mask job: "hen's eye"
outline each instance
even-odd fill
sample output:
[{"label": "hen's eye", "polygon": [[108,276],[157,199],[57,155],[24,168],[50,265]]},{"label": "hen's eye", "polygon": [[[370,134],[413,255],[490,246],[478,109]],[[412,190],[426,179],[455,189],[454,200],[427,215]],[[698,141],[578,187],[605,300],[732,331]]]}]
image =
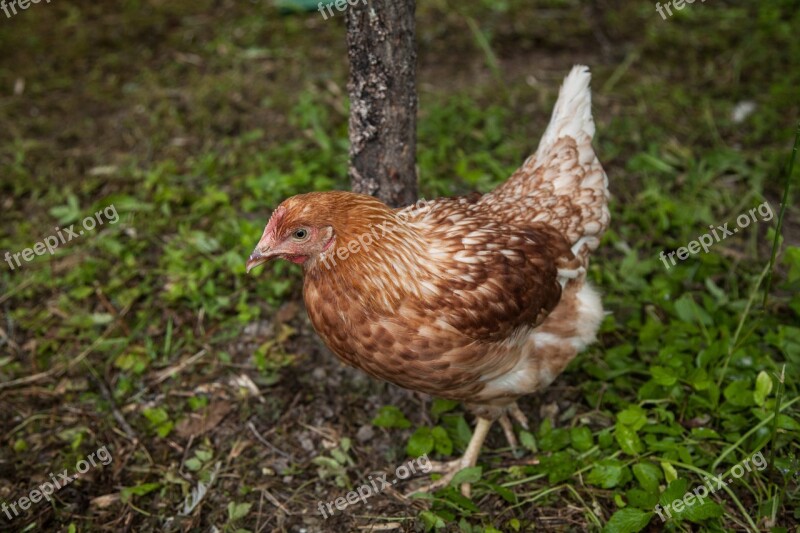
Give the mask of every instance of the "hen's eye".
[{"label": "hen's eye", "polygon": [[300,241],[305,240],[308,236],[308,231],[305,229],[301,228],[294,231],[293,236],[294,239]]}]

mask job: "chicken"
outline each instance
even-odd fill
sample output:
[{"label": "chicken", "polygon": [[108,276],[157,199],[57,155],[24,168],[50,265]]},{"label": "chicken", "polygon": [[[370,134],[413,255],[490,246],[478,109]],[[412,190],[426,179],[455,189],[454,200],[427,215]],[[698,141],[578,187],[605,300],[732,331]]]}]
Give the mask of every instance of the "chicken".
[{"label": "chicken", "polygon": [[[599,295],[586,279],[587,261],[609,224],[607,178],[590,144],[595,130],[591,113],[590,74],[586,66],[575,66],[563,83],[550,122],[535,153],[504,183],[483,196],[442,198],[401,209],[392,209],[373,197],[346,192],[313,192],[288,198],[276,208],[246,265],[247,271],[278,256],[304,266],[304,299],[311,322],[327,346],[345,363],[404,388],[462,402],[477,416],[476,429],[462,458],[438,466],[445,475],[428,488],[438,488],[450,482],[457,471],[476,464],[480,449],[493,422],[498,419],[512,447],[517,443],[509,415],[527,429],[527,422],[515,399],[545,388],[557,377],[576,354],[594,341],[604,312]],[[461,485],[462,494],[470,496],[469,484]]]}]

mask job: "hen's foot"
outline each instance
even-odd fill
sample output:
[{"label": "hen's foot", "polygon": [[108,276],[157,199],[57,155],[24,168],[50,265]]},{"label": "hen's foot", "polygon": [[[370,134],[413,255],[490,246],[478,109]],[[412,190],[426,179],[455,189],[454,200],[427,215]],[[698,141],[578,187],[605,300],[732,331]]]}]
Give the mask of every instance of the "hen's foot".
[{"label": "hen's foot", "polygon": [[[492,424],[491,420],[485,419],[479,417],[473,434],[466,451],[460,459],[444,463],[434,463],[431,472],[437,472],[445,474],[441,478],[412,492],[431,492],[446,487],[460,470],[475,466],[483,443]],[[465,497],[469,498],[471,494],[471,483],[462,483],[460,487],[461,492]]]},{"label": "hen's foot", "polygon": [[456,473],[462,469],[462,462],[463,458],[447,462],[432,462],[432,468],[428,473],[436,473],[443,474],[441,478],[415,489],[404,496],[408,497],[417,492],[433,492],[449,485]]},{"label": "hen's foot", "polygon": [[459,469],[461,463],[461,459],[458,459],[450,461],[445,462],[433,461],[429,461],[431,467],[428,473],[440,473],[447,474],[454,468]]}]

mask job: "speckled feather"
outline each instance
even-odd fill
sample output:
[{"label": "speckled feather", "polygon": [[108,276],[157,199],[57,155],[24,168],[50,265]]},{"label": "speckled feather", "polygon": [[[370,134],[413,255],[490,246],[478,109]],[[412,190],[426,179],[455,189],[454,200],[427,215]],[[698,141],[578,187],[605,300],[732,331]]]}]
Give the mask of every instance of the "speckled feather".
[{"label": "speckled feather", "polygon": [[550,384],[580,349],[592,342],[602,316],[599,298],[584,279],[586,260],[609,223],[607,179],[590,145],[594,127],[589,109],[588,70],[577,66],[565,81],[549,127],[537,151],[506,183],[484,196],[436,199],[420,208],[391,209],[372,197],[343,192],[311,193],[286,199],[267,226],[264,237],[279,240],[300,225],[329,229],[331,237],[322,250],[305,261],[304,298],[312,324],[333,352],[347,363],[397,385],[437,396],[465,401],[481,416],[496,417],[512,400]]}]

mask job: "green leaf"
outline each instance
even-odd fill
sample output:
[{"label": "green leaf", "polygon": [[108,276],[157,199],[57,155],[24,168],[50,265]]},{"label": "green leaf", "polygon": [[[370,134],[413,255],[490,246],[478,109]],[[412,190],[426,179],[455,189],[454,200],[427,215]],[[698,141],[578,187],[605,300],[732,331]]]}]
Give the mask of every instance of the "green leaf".
[{"label": "green leaf", "polygon": [[441,529],[446,527],[446,522],[442,518],[430,511],[422,511],[419,516],[425,525],[426,531],[430,531],[432,529]]},{"label": "green leaf", "polygon": [[789,431],[800,431],[800,424],[795,420],[789,416],[784,414],[779,414],[776,419],[777,424],[778,428],[783,429]]},{"label": "green leaf", "polygon": [[387,428],[396,428],[405,429],[411,427],[411,423],[397,407],[393,406],[384,406],[379,409],[378,415],[371,421],[375,426]]},{"label": "green leaf", "polygon": [[193,396],[187,399],[187,403],[191,410],[195,411],[199,410],[208,405],[209,401],[207,396]]},{"label": "green leaf", "polygon": [[456,400],[439,399],[437,398],[432,402],[431,412],[434,417],[437,417],[442,414],[448,412],[452,410],[458,406],[460,402]]},{"label": "green leaf", "polygon": [[646,512],[639,509],[629,507],[621,509],[614,513],[603,529],[603,533],[635,533],[645,528],[653,516],[653,512]]},{"label": "green leaf", "polygon": [[613,446],[614,438],[611,433],[611,428],[605,428],[598,433],[597,437],[599,446],[605,449]]},{"label": "green leaf", "polygon": [[705,499],[702,501],[695,499],[693,503],[685,508],[681,514],[684,518],[696,523],[712,518],[721,517],[724,512],[723,508],[715,502]]},{"label": "green leaf", "polygon": [[615,505],[619,508],[623,508],[627,506],[627,504],[623,498],[621,493],[617,492],[615,492],[613,496],[613,500]]},{"label": "green leaf", "polygon": [[431,431],[434,441],[434,447],[437,453],[444,455],[450,455],[453,451],[453,442],[445,429],[441,426],[435,426]]},{"label": "green leaf", "polygon": [[162,438],[166,438],[171,432],[174,426],[174,423],[170,421],[160,425],[156,429],[156,434]]},{"label": "green leaf", "polygon": [[409,495],[410,500],[411,499],[418,499],[423,500],[432,501],[436,499],[436,496],[428,492],[415,492]]},{"label": "green leaf", "polygon": [[719,433],[711,429],[707,428],[693,428],[691,432],[691,436],[696,439],[700,440],[707,439],[722,439]]},{"label": "green leaf", "polygon": [[333,448],[330,452],[332,458],[338,463],[344,466],[348,463],[348,458],[345,452],[338,448]]},{"label": "green leaf", "polygon": [[538,450],[536,443],[536,440],[532,433],[523,429],[520,433],[520,442],[523,447],[537,454]]},{"label": "green leaf", "polygon": [[643,445],[641,441],[633,428],[619,422],[615,426],[615,438],[623,452],[629,455],[639,455],[643,450]]},{"label": "green leaf", "polygon": [[202,467],[202,462],[195,457],[185,460],[184,466],[191,471],[199,471]]},{"label": "green leaf", "polygon": [[657,492],[659,489],[659,483],[663,477],[662,472],[654,463],[644,462],[633,465],[633,473],[640,485],[648,492]]},{"label": "green leaf", "polygon": [[204,450],[200,449],[195,452],[195,456],[201,461],[206,462],[210,461],[213,457],[213,452],[212,452],[208,450]]},{"label": "green leaf", "polygon": [[124,353],[118,356],[114,362],[114,365],[119,368],[126,371],[131,371],[136,374],[140,374],[146,370],[150,362],[150,360],[146,354],[131,352],[129,353]]},{"label": "green leaf", "polygon": [[578,451],[585,452],[592,448],[593,444],[592,432],[587,427],[581,426],[579,427],[575,427],[570,430],[570,438],[572,447]]},{"label": "green leaf", "polygon": [[687,293],[676,300],[674,306],[676,314],[682,322],[691,323],[698,321],[704,325],[709,326],[713,325],[713,321],[709,314],[693,300],[691,294]]},{"label": "green leaf", "polygon": [[661,462],[661,466],[664,473],[666,482],[669,483],[677,479],[678,475],[676,470],[670,463],[666,462]]},{"label": "green leaf", "polygon": [[472,436],[472,433],[469,426],[464,417],[463,414],[444,414],[441,419],[441,425],[445,428],[455,447],[465,450]]},{"label": "green leaf", "polygon": [[326,468],[332,471],[337,471],[342,469],[342,465],[337,461],[331,457],[323,456],[316,456],[311,461],[312,463],[321,467]]},{"label": "green leaf", "polygon": [[445,499],[464,510],[469,512],[462,513],[468,515],[474,512],[475,513],[479,512],[480,510],[472,501],[461,494],[459,490],[451,487],[445,490],[444,495]]},{"label": "green leaf", "polygon": [[511,504],[517,504],[518,500],[516,493],[510,489],[494,484],[488,484],[490,489],[494,492],[500,496],[507,502]]},{"label": "green leaf", "polygon": [[697,368],[692,374],[689,378],[689,381],[694,388],[699,391],[707,390],[713,383],[709,377],[705,369],[701,368]]},{"label": "green leaf", "polygon": [[60,225],[63,226],[78,219],[81,214],[77,198],[74,194],[70,192],[67,197],[67,205],[55,206],[49,210],[50,214],[57,218]]},{"label": "green leaf", "polygon": [[640,509],[651,510],[658,504],[658,499],[659,495],[657,490],[654,492],[650,492],[637,488],[631,488],[625,494],[629,505]]},{"label": "green leaf", "polygon": [[123,488],[120,494],[121,502],[124,503],[128,503],[133,496],[142,496],[161,488],[161,483],[147,483],[136,486]]},{"label": "green leaf", "polygon": [[654,381],[660,385],[665,386],[672,386],[677,382],[678,378],[672,369],[660,366],[651,366],[650,372],[653,377]]},{"label": "green leaf", "polygon": [[756,405],[761,406],[765,404],[767,397],[771,391],[773,386],[772,380],[768,373],[762,370],[757,377],[755,390],[753,394]]},{"label": "green leaf", "polygon": [[558,451],[570,445],[570,434],[569,430],[560,428],[552,428],[548,419],[546,419],[541,423],[538,439],[538,443],[540,448],[545,451]]},{"label": "green leaf", "polygon": [[547,456],[541,457],[537,469],[548,474],[548,482],[552,484],[558,483],[570,478],[574,474],[577,467],[575,459],[566,451],[560,451]]},{"label": "green leaf", "polygon": [[647,421],[647,413],[643,408],[637,405],[633,405],[617,414],[617,420],[622,423],[633,428],[636,432],[646,425]]},{"label": "green leaf", "polygon": [[408,455],[415,458],[430,453],[434,448],[435,440],[430,428],[424,427],[420,427],[413,433],[408,442],[406,451]]},{"label": "green leaf", "polygon": [[249,512],[253,504],[248,503],[244,503],[238,504],[231,501],[228,506],[228,516],[230,521],[235,521],[245,517]]},{"label": "green leaf", "polygon": [[169,416],[166,410],[160,407],[158,408],[146,408],[143,410],[143,414],[148,420],[151,424],[156,425],[163,423],[169,420]]},{"label": "green leaf", "polygon": [[695,492],[700,486],[693,487],[691,492],[687,490],[688,481],[684,479],[675,479],[659,497],[659,502],[662,507],[661,513],[668,519],[681,520],[687,519],[693,522],[697,522],[722,515],[724,510],[717,504],[706,497],[702,499],[698,498]]},{"label": "green leaf", "polygon": [[733,405],[739,407],[747,407],[754,404],[753,394],[750,388],[750,381],[746,379],[733,381],[725,388],[723,393],[725,398]]},{"label": "green leaf", "polygon": [[682,498],[686,491],[688,484],[686,479],[679,478],[670,482],[667,488],[660,496],[659,501],[662,505],[666,505],[671,504],[675,499]]},{"label": "green leaf", "polygon": [[475,483],[481,479],[482,471],[482,466],[474,466],[465,468],[456,473],[450,483],[451,486],[456,487],[460,486],[463,483]]},{"label": "green leaf", "polygon": [[624,466],[618,461],[610,459],[606,459],[597,464],[586,477],[586,482],[593,485],[608,489],[616,486],[623,480]]},{"label": "green leaf", "polygon": [[143,410],[143,415],[147,418],[150,423],[151,427],[159,437],[164,438],[171,432],[174,426],[173,422],[169,420],[169,415],[165,409],[159,407],[157,408],[147,408]]}]

